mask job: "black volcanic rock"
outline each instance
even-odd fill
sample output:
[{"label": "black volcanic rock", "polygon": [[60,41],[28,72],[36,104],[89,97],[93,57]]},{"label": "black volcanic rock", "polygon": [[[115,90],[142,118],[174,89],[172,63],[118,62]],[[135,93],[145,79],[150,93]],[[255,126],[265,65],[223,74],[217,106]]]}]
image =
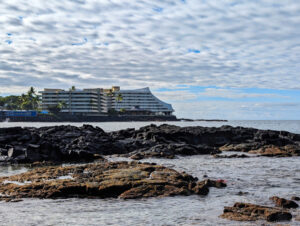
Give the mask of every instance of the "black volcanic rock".
[{"label": "black volcanic rock", "polygon": [[[180,127],[172,125],[165,125],[157,126],[152,124],[138,129],[129,129],[106,133],[101,128],[88,125],[83,125],[82,127],[66,126],[56,126],[36,128],[23,128],[19,127],[5,128],[0,128],[0,162],[15,163],[30,163],[40,161],[67,162],[80,162],[91,161],[99,157],[99,155],[109,155],[116,154],[137,159],[152,157],[173,158],[177,155],[190,155],[209,154],[214,155],[226,151],[233,151],[246,152],[269,157],[277,157],[300,156],[300,135],[282,131],[261,130],[250,128],[223,126],[218,128],[212,127]],[[241,157],[241,155],[234,155],[231,157]]]}]

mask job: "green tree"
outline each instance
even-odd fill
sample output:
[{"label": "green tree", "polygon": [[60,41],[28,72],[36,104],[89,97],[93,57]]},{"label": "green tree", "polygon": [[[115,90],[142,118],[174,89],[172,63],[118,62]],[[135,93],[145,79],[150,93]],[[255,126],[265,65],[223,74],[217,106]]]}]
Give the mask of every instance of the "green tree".
[{"label": "green tree", "polygon": [[126,109],[122,108],[121,108],[119,112],[121,113],[119,114],[125,114],[126,113]]},{"label": "green tree", "polygon": [[111,91],[113,90],[109,90],[109,92],[105,94],[107,95],[105,96],[112,97],[114,96],[114,93]]},{"label": "green tree", "polygon": [[114,109],[112,108],[108,110],[108,115],[114,116],[112,115],[116,115],[119,113]]},{"label": "green tree", "polygon": [[37,95],[35,90],[34,87],[30,87],[26,94],[22,94],[20,97],[20,108],[23,110],[38,110],[39,100],[40,102],[39,96]]},{"label": "green tree", "polygon": [[2,101],[4,109],[9,110],[21,110],[21,101],[20,96],[11,95],[11,96],[2,97]]},{"label": "green tree", "polygon": [[13,95],[4,97],[0,97],[0,107],[1,107],[8,110],[38,110],[40,99],[35,90],[34,87],[30,87],[28,91],[18,96]]},{"label": "green tree", "polygon": [[66,107],[66,103],[63,101],[58,102],[57,104],[53,105],[48,105],[47,108],[51,113],[55,115],[59,113],[59,111],[60,113],[62,109]]},{"label": "green tree", "polygon": [[116,100],[117,102],[121,102],[123,99],[123,97],[121,93],[118,93],[116,96]]},{"label": "green tree", "polygon": [[63,101],[59,101],[61,102],[57,102],[59,103],[57,104],[60,109],[62,110],[62,109],[67,107],[67,104]]},{"label": "green tree", "polygon": [[4,97],[1,97],[0,95],[0,108],[4,108],[5,102]]}]

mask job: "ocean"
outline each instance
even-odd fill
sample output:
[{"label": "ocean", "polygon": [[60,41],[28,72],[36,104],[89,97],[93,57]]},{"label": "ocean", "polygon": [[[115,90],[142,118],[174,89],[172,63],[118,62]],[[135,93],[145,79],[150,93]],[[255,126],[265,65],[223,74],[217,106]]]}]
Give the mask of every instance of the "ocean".
[{"label": "ocean", "polygon": [[[211,188],[208,196],[183,196],[134,200],[104,199],[66,199],[48,200],[26,199],[22,202],[14,203],[0,202],[0,225],[260,225],[265,222],[236,222],[219,218],[223,211],[223,206],[231,206],[236,202],[248,202],[265,205],[273,205],[269,198],[274,195],[286,198],[296,195],[300,197],[300,157],[274,158],[263,157],[255,158],[243,158],[218,159],[208,155],[198,156],[179,157],[175,159],[146,159],[141,161],[154,162],[180,171],[184,171],[197,177],[201,180],[205,174],[212,179],[223,179],[227,181],[228,186],[223,189]],[[250,127],[262,129],[283,130],[300,134],[300,121],[239,121],[217,122],[204,122],[166,122],[170,124],[181,126],[201,126],[218,127],[224,125]],[[106,131],[111,131],[128,128],[138,128],[152,123],[157,124],[164,124],[160,122],[105,122],[90,124],[101,127]],[[76,126],[80,126],[85,123],[15,123],[5,122],[0,123],[0,127],[23,126],[36,127],[69,124]],[[0,166],[0,176],[6,176],[27,171],[27,168],[20,166]],[[125,158],[108,157],[111,161],[122,160],[129,160]],[[300,221],[290,221],[289,225],[300,225]],[[299,210],[292,214],[300,215]]]}]

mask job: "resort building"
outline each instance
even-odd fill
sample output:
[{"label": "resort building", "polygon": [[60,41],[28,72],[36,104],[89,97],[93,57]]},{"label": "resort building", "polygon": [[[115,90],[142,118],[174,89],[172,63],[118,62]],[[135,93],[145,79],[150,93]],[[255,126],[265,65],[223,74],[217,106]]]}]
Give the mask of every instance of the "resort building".
[{"label": "resort building", "polygon": [[66,90],[58,89],[45,89],[41,91],[42,107],[43,110],[48,110],[55,106],[60,106],[61,112],[65,113],[85,115],[103,115],[115,113],[145,115],[172,115],[173,109],[171,105],[160,100],[152,94],[149,88],[145,88],[132,90],[121,90],[119,86],[114,86],[110,89],[97,88],[95,89],[85,89],[81,90],[75,89]]}]

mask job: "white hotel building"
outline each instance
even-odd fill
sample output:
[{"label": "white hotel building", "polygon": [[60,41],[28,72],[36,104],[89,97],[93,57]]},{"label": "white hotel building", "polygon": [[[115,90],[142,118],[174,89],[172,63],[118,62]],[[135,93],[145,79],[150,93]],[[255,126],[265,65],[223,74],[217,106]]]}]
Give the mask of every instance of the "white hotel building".
[{"label": "white hotel building", "polygon": [[85,89],[81,90],[77,89],[72,90],[52,89],[45,89],[41,91],[42,105],[42,110],[47,110],[49,106],[54,106],[60,103],[63,107],[61,112],[73,114],[90,115],[105,115],[109,112],[113,111],[126,113],[130,113],[134,112],[140,114],[161,115],[172,115],[173,109],[171,105],[160,100],[152,94],[149,88],[145,88],[132,90],[121,90],[119,86],[114,86],[110,89],[104,89],[100,88],[92,89]]}]

